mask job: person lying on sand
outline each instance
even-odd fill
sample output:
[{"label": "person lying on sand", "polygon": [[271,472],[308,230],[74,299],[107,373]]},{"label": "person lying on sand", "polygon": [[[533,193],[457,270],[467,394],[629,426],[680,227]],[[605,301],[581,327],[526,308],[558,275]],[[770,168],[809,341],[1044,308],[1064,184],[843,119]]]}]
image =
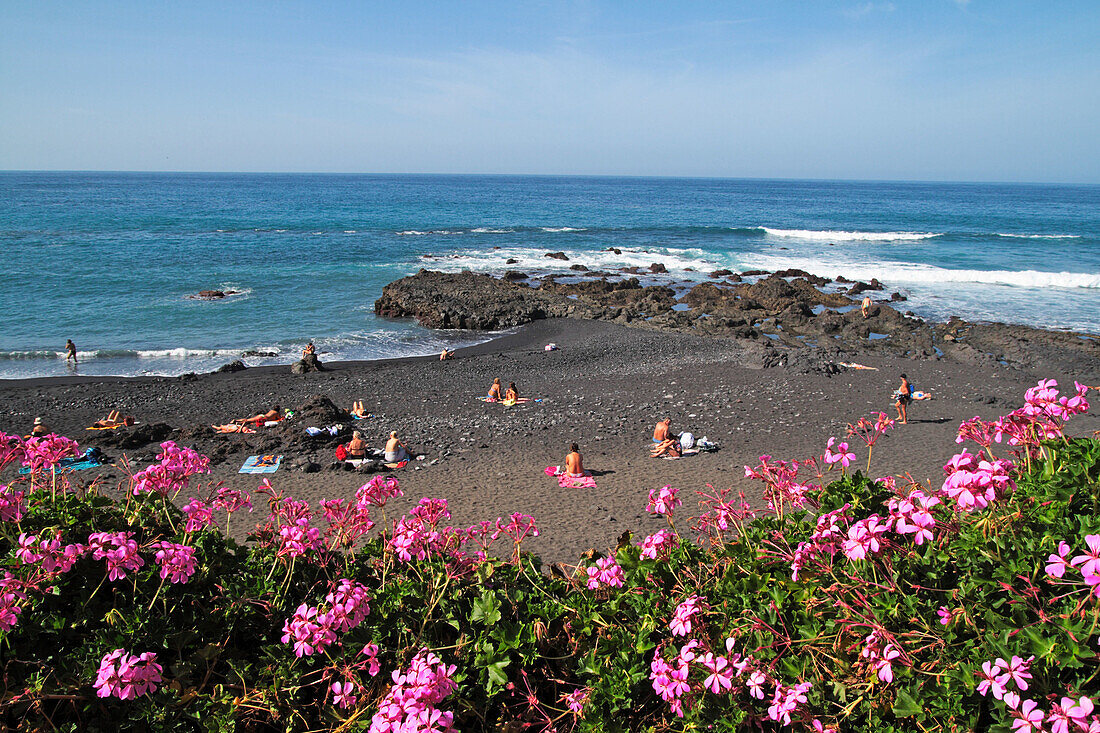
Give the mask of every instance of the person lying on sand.
[{"label": "person lying on sand", "polygon": [[651,457],[655,458],[663,456],[678,457],[682,456],[682,451],[680,441],[673,436],[653,445],[651,449]]},{"label": "person lying on sand", "polygon": [[657,422],[652,437],[652,442],[655,444],[659,444],[667,440],[670,435],[670,430],[671,418],[667,417]]},{"label": "person lying on sand", "polygon": [[386,443],[384,459],[387,464],[398,463],[408,458],[407,446],[398,439],[397,431],[392,431],[389,438]]},{"label": "person lying on sand", "polygon": [[362,435],[360,431],[353,431],[352,437],[346,446],[347,455],[349,459],[362,459],[366,457],[367,443],[362,439]]},{"label": "person lying on sand", "polygon": [[500,378],[495,378],[487,394],[486,399],[491,402],[502,400],[502,388]]},{"label": "person lying on sand", "polygon": [[262,424],[269,421],[279,420],[281,417],[281,409],[280,405],[276,404],[270,410],[265,413],[258,414],[248,418],[235,419],[233,422],[241,424],[251,423]]},{"label": "person lying on sand", "polygon": [[449,350],[444,346],[439,357],[440,361],[451,359],[453,358],[455,353],[454,350]]},{"label": "person lying on sand", "polygon": [[515,405],[518,399],[518,392],[514,382],[510,382],[508,387],[504,395],[503,404],[507,406]]},{"label": "person lying on sand", "polygon": [[578,444],[574,442],[570,447],[570,451],[567,455],[564,463],[565,471],[564,475],[568,477],[580,477],[585,475],[582,457],[580,453]]},{"label": "person lying on sand", "polygon": [[369,414],[366,410],[363,401],[354,401],[353,406],[349,412],[355,417],[360,418],[365,418],[369,416]]},{"label": "person lying on sand", "polygon": [[106,418],[95,422],[92,427],[99,428],[114,428],[122,426],[130,426],[134,424],[134,418],[131,416],[122,417],[120,412],[116,410],[112,410]]}]

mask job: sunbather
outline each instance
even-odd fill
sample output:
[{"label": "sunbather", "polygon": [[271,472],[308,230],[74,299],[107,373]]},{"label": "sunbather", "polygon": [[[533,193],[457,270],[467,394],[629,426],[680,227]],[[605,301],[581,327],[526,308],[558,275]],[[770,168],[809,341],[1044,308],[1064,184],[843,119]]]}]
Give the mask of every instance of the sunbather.
[{"label": "sunbather", "polygon": [[384,458],[386,463],[398,463],[408,458],[407,446],[398,439],[398,435],[396,431],[392,431],[386,444],[384,449],[385,453]]},{"label": "sunbather", "polygon": [[567,455],[565,461],[565,476],[570,477],[580,477],[585,475],[582,457],[580,453],[578,444],[574,442],[570,447],[570,451]]},{"label": "sunbather", "polygon": [[653,434],[652,440],[654,444],[660,444],[669,438],[670,434],[671,417],[665,417],[665,418],[657,422]]},{"label": "sunbather", "polygon": [[439,356],[439,360],[448,360],[453,358],[455,353],[454,350],[449,350],[444,346]]},{"label": "sunbather", "polygon": [[109,414],[107,418],[94,422],[92,427],[99,428],[114,428],[122,426],[130,426],[134,424],[134,418],[131,416],[122,417],[118,410],[112,410]]},{"label": "sunbather", "polygon": [[366,410],[363,401],[354,401],[352,409],[350,410],[350,414],[358,418],[364,418],[369,416],[369,414]]},{"label": "sunbather", "polygon": [[651,457],[659,457],[663,456],[678,457],[682,456],[682,449],[679,439],[675,437],[671,437],[654,444],[651,450]]},{"label": "sunbather", "polygon": [[515,382],[510,382],[508,387],[504,394],[503,405],[510,406],[516,404],[518,397],[518,392],[514,383]]},{"label": "sunbather", "polygon": [[502,400],[502,386],[499,378],[495,378],[487,394],[486,399],[491,402]]},{"label": "sunbather", "polygon": [[261,425],[266,422],[280,420],[282,415],[280,405],[276,404],[270,410],[265,413],[258,414],[248,418],[235,419],[233,422],[241,424],[257,424]]},{"label": "sunbather", "polygon": [[351,459],[362,459],[366,457],[367,443],[362,439],[362,435],[360,431],[353,431],[352,437],[346,446],[347,456]]}]

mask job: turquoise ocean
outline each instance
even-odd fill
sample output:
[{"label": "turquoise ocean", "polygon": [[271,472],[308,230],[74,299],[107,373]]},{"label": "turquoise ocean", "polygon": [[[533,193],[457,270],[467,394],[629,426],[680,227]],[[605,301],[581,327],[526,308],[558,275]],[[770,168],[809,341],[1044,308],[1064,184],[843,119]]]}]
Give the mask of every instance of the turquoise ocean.
[{"label": "turquoise ocean", "polygon": [[[289,363],[311,338],[325,360],[381,358],[436,353],[441,346],[482,342],[487,334],[434,331],[373,316],[373,303],[386,283],[424,267],[445,270],[564,272],[574,263],[598,270],[661,262],[679,280],[702,280],[712,270],[801,268],[819,275],[878,280],[909,297],[902,307],[930,319],[952,316],[1100,333],[1100,186],[642,178],[563,177],[0,172],[0,379],[72,374],[64,359],[64,341],[71,337],[80,351],[79,375],[171,375],[212,370],[249,350],[274,353],[274,357],[245,357],[246,364]],[[237,290],[240,294],[215,302],[188,298],[208,289]],[[568,254],[567,263],[544,257],[559,250]]]}]

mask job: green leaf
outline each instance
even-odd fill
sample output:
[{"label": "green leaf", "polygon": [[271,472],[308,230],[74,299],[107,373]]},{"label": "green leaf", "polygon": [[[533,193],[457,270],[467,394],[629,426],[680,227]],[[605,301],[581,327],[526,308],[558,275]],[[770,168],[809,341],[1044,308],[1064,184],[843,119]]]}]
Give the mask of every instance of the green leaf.
[{"label": "green leaf", "polygon": [[492,625],[499,621],[501,617],[500,608],[500,602],[494,593],[485,590],[479,599],[475,599],[472,604],[472,612],[470,618],[472,622],[481,621],[487,625]]},{"label": "green leaf", "polygon": [[892,710],[895,716],[902,718],[918,715],[924,711],[924,707],[915,700],[904,690],[899,690]]}]

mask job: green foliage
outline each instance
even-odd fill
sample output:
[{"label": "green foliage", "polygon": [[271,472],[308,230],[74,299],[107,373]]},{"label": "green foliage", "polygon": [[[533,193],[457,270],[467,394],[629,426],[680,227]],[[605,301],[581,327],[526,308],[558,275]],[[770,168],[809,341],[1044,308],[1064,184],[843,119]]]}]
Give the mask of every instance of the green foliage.
[{"label": "green foliage", "polygon": [[[194,545],[200,569],[186,585],[162,582],[147,550],[145,567],[122,580],[108,580],[103,562],[86,556],[42,593],[29,594],[15,627],[0,636],[4,723],[11,727],[95,730],[365,730],[391,679],[423,647],[456,665],[457,692],[444,702],[461,730],[544,728],[595,730],[748,730],[766,720],[770,697],[756,701],[736,679],[734,695],[702,692],[702,672],[694,670],[683,719],[673,714],[651,685],[650,665],[656,655],[674,656],[685,639],[672,637],[668,624],[679,604],[693,594],[707,599],[693,636],[717,654],[748,655],[781,684],[813,683],[794,727],[806,727],[812,717],[847,730],[987,730],[1010,722],[1004,706],[976,692],[977,670],[986,659],[1034,656],[1031,698],[1095,694],[1097,603],[1079,588],[1058,585],[1045,576],[1044,561],[1063,539],[1079,550],[1086,534],[1100,534],[1100,444],[1091,440],[1051,443],[1011,492],[984,511],[965,516],[940,507],[936,539],[919,547],[907,541],[871,560],[851,563],[842,554],[792,580],[790,553],[816,531],[817,514],[848,506],[852,518],[880,512],[891,491],[857,473],[826,486],[818,512],[761,517],[713,542],[682,542],[661,560],[643,558],[638,547],[625,542],[611,554],[623,571],[624,587],[587,589],[584,572],[546,575],[531,555],[459,563],[440,556],[400,563],[379,536],[350,554],[326,553],[290,560],[262,541],[243,547],[215,531],[183,532],[184,517],[171,503],[151,494],[117,502],[93,492],[55,492],[39,487],[27,496],[30,509],[18,524],[3,525],[3,566],[17,576],[24,568],[15,555],[18,535],[62,532],[66,542],[84,542],[91,532],[126,530],[143,546],[160,539]],[[355,580],[371,589],[370,615],[324,653],[298,658],[282,639],[283,625],[301,603],[317,604],[341,577]],[[135,700],[99,699],[92,686],[101,657],[116,648],[156,652],[165,674],[160,690]],[[337,710],[328,694],[329,673],[358,663],[368,642],[380,646],[380,675],[356,674],[365,691],[354,709]],[[905,650],[888,684],[860,656],[864,638],[875,629]],[[562,699],[577,690],[589,691],[582,718],[569,713]],[[949,625],[938,622],[941,606],[952,613]]]}]

